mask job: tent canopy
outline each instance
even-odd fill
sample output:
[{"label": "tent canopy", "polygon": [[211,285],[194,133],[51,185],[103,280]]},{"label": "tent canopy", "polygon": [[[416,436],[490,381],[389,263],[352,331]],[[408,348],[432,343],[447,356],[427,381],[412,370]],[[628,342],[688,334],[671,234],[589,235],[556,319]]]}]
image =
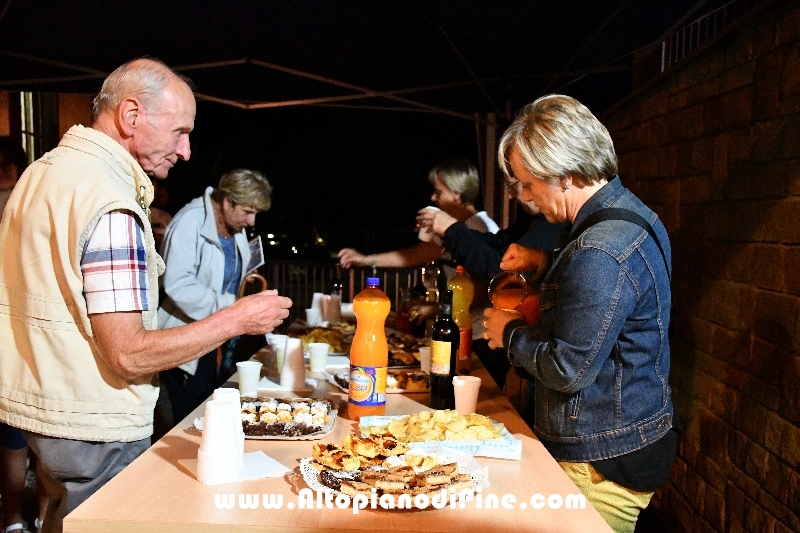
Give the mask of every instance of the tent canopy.
[{"label": "tent canopy", "polygon": [[195,81],[198,97],[246,109],[306,105],[398,109],[437,113],[473,120],[475,112],[494,112],[507,117],[515,107],[545,93],[566,89],[594,108],[605,108],[629,91],[634,53],[656,45],[668,30],[716,6],[721,2],[698,0],[523,0],[310,0],[299,2],[256,0],[190,0],[115,2],[100,0],[49,2],[38,0],[7,0],[0,4],[0,89],[95,93],[105,75],[126,60],[145,55],[157,57]]}]

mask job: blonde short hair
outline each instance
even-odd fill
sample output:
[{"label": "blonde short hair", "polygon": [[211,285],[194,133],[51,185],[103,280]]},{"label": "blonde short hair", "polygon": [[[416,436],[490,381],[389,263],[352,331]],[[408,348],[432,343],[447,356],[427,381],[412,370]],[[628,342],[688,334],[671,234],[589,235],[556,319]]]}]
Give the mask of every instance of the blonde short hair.
[{"label": "blonde short hair", "polygon": [[228,198],[234,206],[239,204],[247,206],[260,211],[267,211],[271,206],[272,187],[265,176],[257,170],[237,169],[225,173],[220,179],[219,186],[212,191],[211,196],[214,201],[221,203],[224,198]]},{"label": "blonde short hair", "polygon": [[586,185],[609,179],[617,173],[617,159],[609,132],[587,107],[571,97],[563,95],[549,95],[540,98],[525,107],[503,135],[499,145],[499,163],[506,176],[510,175],[508,163],[511,152],[516,145],[519,150],[524,166],[530,173],[553,184],[561,184],[568,176]]},{"label": "blonde short hair", "polygon": [[478,197],[480,190],[480,181],[477,168],[465,158],[454,158],[441,163],[435,166],[429,173],[429,182],[434,185],[437,178],[450,190],[460,194],[462,202],[466,205],[474,205]]}]

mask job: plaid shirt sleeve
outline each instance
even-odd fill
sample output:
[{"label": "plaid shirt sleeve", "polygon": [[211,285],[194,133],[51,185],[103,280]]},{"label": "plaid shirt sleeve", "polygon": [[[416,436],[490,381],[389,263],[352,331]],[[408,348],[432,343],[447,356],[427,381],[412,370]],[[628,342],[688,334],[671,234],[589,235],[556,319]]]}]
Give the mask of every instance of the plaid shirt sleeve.
[{"label": "plaid shirt sleeve", "polygon": [[85,245],[81,265],[84,282],[84,293],[89,314],[148,310],[146,258],[142,228],[138,225],[136,217],[128,211],[112,211],[101,217]]}]

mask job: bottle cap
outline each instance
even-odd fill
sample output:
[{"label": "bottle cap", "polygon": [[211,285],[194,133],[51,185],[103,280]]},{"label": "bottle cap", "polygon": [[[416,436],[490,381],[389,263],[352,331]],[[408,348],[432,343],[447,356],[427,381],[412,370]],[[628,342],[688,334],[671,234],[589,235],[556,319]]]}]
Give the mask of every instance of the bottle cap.
[{"label": "bottle cap", "polygon": [[457,274],[465,274],[466,272],[465,268],[461,265],[457,265],[455,270]]},{"label": "bottle cap", "polygon": [[369,286],[378,286],[380,283],[380,278],[374,277],[367,277],[366,280],[366,284]]},{"label": "bottle cap", "polygon": [[453,299],[453,291],[448,289],[448,290],[443,291],[441,297],[441,302],[439,302],[443,305],[452,305]]}]

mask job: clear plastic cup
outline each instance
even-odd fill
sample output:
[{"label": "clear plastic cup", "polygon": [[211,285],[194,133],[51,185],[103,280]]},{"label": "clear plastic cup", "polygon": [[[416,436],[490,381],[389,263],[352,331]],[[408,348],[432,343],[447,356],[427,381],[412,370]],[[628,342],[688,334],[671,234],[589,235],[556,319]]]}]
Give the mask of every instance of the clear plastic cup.
[{"label": "clear plastic cup", "polygon": [[273,334],[269,334],[267,337],[267,341],[274,351],[276,356],[276,364],[278,375],[281,372],[285,355],[286,344],[288,337],[287,335]]},{"label": "clear plastic cup", "polygon": [[310,370],[313,372],[323,372],[326,370],[327,362],[327,358],[330,346],[328,343],[309,343],[308,347],[310,363]]}]

